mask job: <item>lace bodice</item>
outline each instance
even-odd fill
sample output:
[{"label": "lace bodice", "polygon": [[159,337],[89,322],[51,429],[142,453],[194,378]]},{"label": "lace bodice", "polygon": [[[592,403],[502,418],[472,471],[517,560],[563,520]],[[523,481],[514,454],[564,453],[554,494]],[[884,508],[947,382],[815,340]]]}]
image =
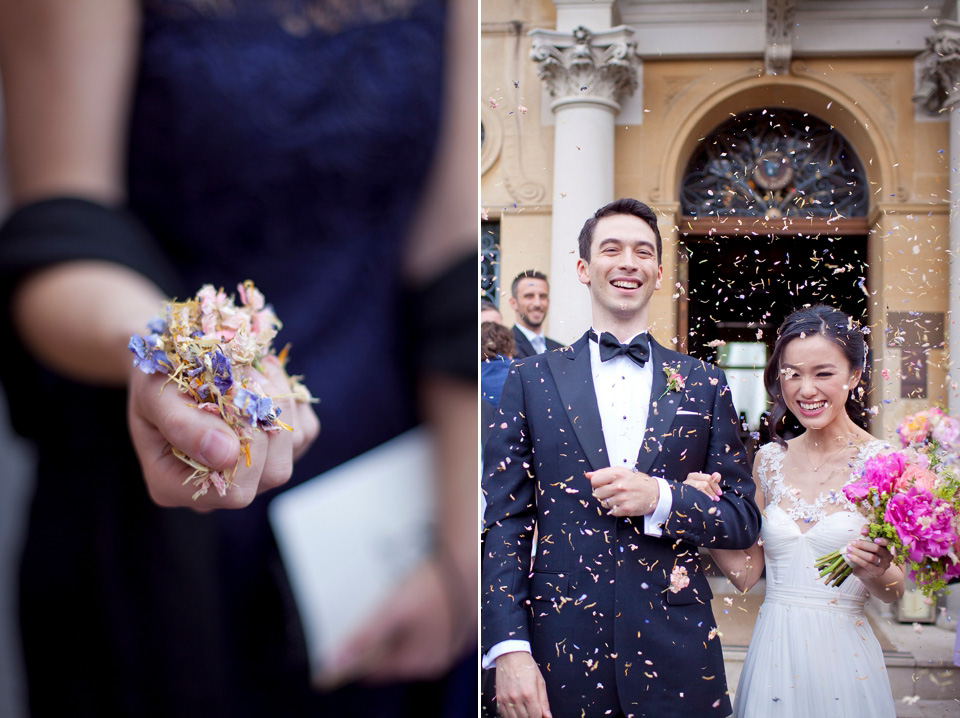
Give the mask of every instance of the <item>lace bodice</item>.
[{"label": "lace bodice", "polygon": [[[783,464],[787,449],[774,442],[761,446],[756,457],[760,482],[768,506],[781,505],[786,497],[788,504],[780,506],[793,521],[817,522],[833,511],[827,511],[827,506],[836,506],[835,510],[856,511],[856,507],[846,499],[841,490],[833,490],[820,493],[811,504],[807,499],[799,497],[794,489],[784,482]],[[861,471],[865,462],[889,448],[889,444],[881,440],[873,440],[864,444],[850,464],[850,472],[848,482],[853,481]]]}]

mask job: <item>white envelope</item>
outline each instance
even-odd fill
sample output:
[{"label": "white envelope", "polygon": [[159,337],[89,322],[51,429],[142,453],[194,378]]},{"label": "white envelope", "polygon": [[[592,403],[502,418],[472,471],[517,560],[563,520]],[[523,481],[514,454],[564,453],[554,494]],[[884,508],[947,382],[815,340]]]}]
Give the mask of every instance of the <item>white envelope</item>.
[{"label": "white envelope", "polygon": [[313,676],[329,666],[345,642],[389,595],[392,588],[427,554],[431,547],[433,506],[432,463],[427,431],[419,426],[368,452],[278,495],[269,505],[269,516],[299,609]]}]

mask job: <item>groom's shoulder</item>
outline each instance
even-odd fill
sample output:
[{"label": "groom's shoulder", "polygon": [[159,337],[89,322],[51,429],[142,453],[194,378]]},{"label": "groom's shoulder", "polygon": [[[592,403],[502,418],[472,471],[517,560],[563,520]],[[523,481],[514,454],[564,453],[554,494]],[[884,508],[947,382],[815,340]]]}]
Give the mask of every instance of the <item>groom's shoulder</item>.
[{"label": "groom's shoulder", "polygon": [[689,366],[691,370],[696,370],[703,371],[711,375],[718,375],[722,370],[716,365],[696,357],[669,349],[661,346],[663,353],[663,358],[665,363],[670,364],[674,363]]}]

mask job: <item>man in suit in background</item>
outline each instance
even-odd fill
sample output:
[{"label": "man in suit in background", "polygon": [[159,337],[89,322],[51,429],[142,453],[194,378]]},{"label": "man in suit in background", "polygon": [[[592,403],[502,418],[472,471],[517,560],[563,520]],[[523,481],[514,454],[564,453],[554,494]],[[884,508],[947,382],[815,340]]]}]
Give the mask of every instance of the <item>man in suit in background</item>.
[{"label": "man in suit in background", "polygon": [[513,281],[511,289],[510,307],[515,311],[517,321],[513,328],[514,337],[517,349],[517,358],[523,358],[561,347],[560,343],[545,336],[542,328],[549,306],[549,287],[546,275],[533,269],[521,272]]},{"label": "man in suit in background", "polygon": [[[482,558],[481,615],[484,668],[495,666],[497,702],[504,718],[728,716],[731,711],[720,644],[710,603],[712,593],[700,560],[700,547],[742,549],[751,546],[759,533],[760,515],[729,387],[721,369],[663,347],[647,334],[650,298],[662,283],[662,243],[653,210],[636,200],[623,199],[601,208],[584,225],[579,241],[578,279],[589,288],[593,327],[568,348],[544,355],[540,361],[517,362],[505,382],[501,402],[484,452],[483,489],[487,501]],[[721,496],[715,501],[683,482],[691,472],[708,473],[719,483]]]}]

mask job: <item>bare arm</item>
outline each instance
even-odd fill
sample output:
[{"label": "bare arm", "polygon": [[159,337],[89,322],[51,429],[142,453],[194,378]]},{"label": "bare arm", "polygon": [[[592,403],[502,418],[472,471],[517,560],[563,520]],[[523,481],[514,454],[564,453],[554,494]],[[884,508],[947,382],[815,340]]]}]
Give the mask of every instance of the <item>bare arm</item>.
[{"label": "bare arm", "polygon": [[[159,392],[163,378],[135,373],[127,343],[132,334],[143,332],[147,321],[157,313],[165,296],[149,278],[120,263],[97,260],[70,260],[52,264],[30,274],[17,285],[10,299],[14,327],[25,348],[41,363],[70,379],[97,385],[129,388],[129,425],[150,494],[160,505],[205,508],[246,505],[261,491],[288,480],[293,457],[300,454],[316,435],[317,423],[311,408],[300,404],[286,406],[294,434],[257,437],[259,457],[254,465],[241,467],[234,478],[239,489],[222,500],[205,497],[202,505],[192,501],[190,487],[183,485],[191,469],[162,449],[168,444],[220,471],[236,465],[240,446],[233,432],[218,418],[187,406],[172,388]],[[0,56],[6,112],[6,142],[12,198],[16,207],[46,199],[70,197],[102,204],[105,215],[125,202],[124,169],[128,118],[138,51],[139,5],[133,0],[30,0],[0,0]],[[276,371],[275,391],[283,393],[284,378]],[[82,257],[87,248],[79,241],[77,254]]]},{"label": "bare arm", "polygon": [[[746,592],[754,586],[762,574],[764,567],[764,558],[763,551],[759,540],[745,550],[710,549],[711,557],[724,574],[739,591]],[[699,473],[691,473],[683,483],[696,487],[712,499],[719,494],[719,474],[710,475]],[[761,512],[765,506],[765,498],[757,475],[759,460],[754,463],[753,475],[756,486],[755,500]]]},{"label": "bare arm", "polygon": [[[123,142],[130,99],[139,18],[137,4],[129,0],[87,0],[81,3],[64,0],[0,0],[0,67],[3,83],[9,184],[14,206],[55,196],[74,196],[114,205],[123,200]],[[141,331],[146,321],[155,313],[163,296],[153,283],[123,267],[102,262],[60,264],[35,273],[21,284],[11,302],[15,326],[26,347],[46,365],[75,379],[113,386],[125,384],[131,363],[126,344],[133,331]]]}]

